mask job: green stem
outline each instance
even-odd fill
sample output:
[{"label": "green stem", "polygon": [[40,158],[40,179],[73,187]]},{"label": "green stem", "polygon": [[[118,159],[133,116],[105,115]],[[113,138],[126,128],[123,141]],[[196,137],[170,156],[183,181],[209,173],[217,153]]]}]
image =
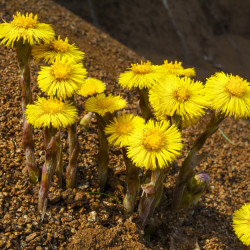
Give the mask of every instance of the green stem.
[{"label": "green stem", "polygon": [[31,52],[31,47],[28,43],[23,43],[22,39],[16,44],[16,51],[18,62],[19,67],[21,75],[20,82],[22,90],[22,95],[21,93],[22,101],[23,123],[23,131],[22,138],[23,146],[25,151],[26,159],[26,165],[28,169],[30,181],[34,184],[38,182],[39,178],[39,170],[37,167],[35,160],[34,152],[33,129],[31,125],[27,123],[25,112],[27,105],[32,103],[32,95],[30,83],[30,70],[29,63]]},{"label": "green stem", "polygon": [[140,169],[133,164],[130,158],[127,157],[127,149],[123,147],[122,149],[124,161],[125,161],[126,169],[126,175],[127,191],[123,201],[123,203],[127,213],[130,213],[134,211],[135,201],[136,203],[137,194],[139,193],[140,183],[140,179],[139,175]]},{"label": "green stem", "polygon": [[152,117],[153,117],[150,107],[148,93],[148,89],[146,88],[140,89],[138,88],[139,95],[140,99],[139,103],[141,111],[142,116],[145,120],[146,122]]},{"label": "green stem", "polygon": [[[80,149],[79,141],[77,135],[77,123],[74,123],[68,127],[68,133],[69,153],[69,163],[66,169],[66,187],[69,188],[73,188],[75,185],[76,174],[77,168],[77,162]],[[71,100],[75,105],[74,97],[72,97]]]},{"label": "green stem", "polygon": [[213,115],[204,132],[197,138],[195,142],[184,161],[180,170],[180,171],[177,183],[174,194],[173,205],[173,209],[179,209],[180,205],[185,189],[187,185],[191,179],[195,174],[195,165],[197,164],[198,160],[197,154],[200,149],[202,148],[206,141],[208,137],[209,137],[218,130],[219,126],[220,123],[224,120],[225,116],[220,113],[213,113]]},{"label": "green stem", "polygon": [[165,178],[167,173],[167,169],[158,169],[154,171],[152,171],[150,184],[149,183],[142,185],[143,193],[140,200],[138,210],[140,219],[141,219],[142,228],[144,228],[146,224],[152,216],[155,209],[158,205],[161,199],[163,191],[163,182]]},{"label": "green stem", "polygon": [[45,162],[42,169],[42,175],[39,193],[38,209],[42,214],[41,218],[43,220],[46,210],[47,206],[49,189],[51,185],[52,178],[56,167],[57,159],[57,154],[58,148],[56,136],[57,131],[55,128],[51,127],[47,128],[47,126],[44,130],[45,146],[46,149]]},{"label": "green stem", "polygon": [[99,141],[99,151],[97,155],[98,171],[98,176],[100,184],[100,187],[102,191],[104,190],[106,185],[108,174],[109,150],[109,146],[106,135],[105,134],[104,129],[109,119],[108,117],[103,117],[98,114],[96,114],[97,118],[98,129]]}]

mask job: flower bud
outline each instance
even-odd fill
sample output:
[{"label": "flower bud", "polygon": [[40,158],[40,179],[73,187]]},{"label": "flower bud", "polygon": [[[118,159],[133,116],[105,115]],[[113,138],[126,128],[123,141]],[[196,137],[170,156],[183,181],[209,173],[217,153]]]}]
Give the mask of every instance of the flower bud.
[{"label": "flower bud", "polygon": [[186,208],[192,205],[196,205],[199,200],[202,194],[206,191],[209,186],[211,180],[209,176],[207,174],[203,173],[198,173],[200,174],[196,174],[189,182],[184,192],[181,202],[180,208]]},{"label": "flower bud", "polygon": [[80,121],[80,126],[84,129],[82,130],[87,131],[89,127],[90,120],[92,119],[93,113],[91,112],[87,113]]}]

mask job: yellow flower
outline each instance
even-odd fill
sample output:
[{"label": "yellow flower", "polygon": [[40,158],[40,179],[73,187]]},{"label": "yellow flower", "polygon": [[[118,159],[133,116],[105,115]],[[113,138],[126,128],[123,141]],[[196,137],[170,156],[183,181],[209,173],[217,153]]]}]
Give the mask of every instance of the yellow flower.
[{"label": "yellow flower", "polygon": [[187,77],[181,78],[177,76],[173,75],[168,75],[164,81],[154,86],[149,92],[149,100],[152,106],[158,117],[163,119],[167,116],[172,116],[176,114],[182,117],[183,122],[187,124],[193,124],[201,116],[206,112],[203,109],[207,107],[209,104],[205,95],[205,90],[203,85],[200,81],[195,81]]},{"label": "yellow flower", "polygon": [[48,99],[38,97],[38,100],[34,103],[36,104],[31,104],[27,105],[26,112],[25,111],[27,118],[28,123],[33,124],[34,127],[49,127],[51,126],[58,129],[61,127],[66,127],[69,125],[74,123],[76,118],[77,118],[77,111],[75,107],[71,104],[67,102],[63,102],[56,99]]},{"label": "yellow flower", "polygon": [[46,44],[47,43],[52,39],[54,38],[55,34],[54,30],[52,28],[49,24],[41,23],[37,20],[37,15],[35,15],[34,18],[32,13],[29,14],[27,12],[26,15],[21,15],[20,12],[17,12],[16,15],[13,15],[13,19],[10,23],[6,23],[3,19],[4,23],[0,24],[0,44],[6,44],[6,46],[12,45],[12,48],[14,43],[14,42],[18,41],[23,38],[23,42],[27,41],[31,46],[34,42],[34,40],[39,43],[39,39],[43,40]]},{"label": "yellow flower", "polygon": [[102,93],[95,96],[88,98],[85,103],[85,109],[86,111],[98,113],[99,115],[104,116],[105,116],[107,112],[112,113],[118,110],[122,109],[126,106],[126,102],[123,98],[119,96],[115,96],[111,95],[107,96],[106,97],[104,93]]},{"label": "yellow flower", "polygon": [[84,97],[87,97],[96,94],[104,92],[105,88],[105,84],[101,81],[97,79],[93,78],[87,78],[82,86],[80,90],[79,88],[78,94]]},{"label": "yellow flower", "polygon": [[250,203],[246,204],[244,204],[240,209],[235,211],[233,217],[233,223],[232,225],[236,235],[245,245],[250,246]]},{"label": "yellow flower", "polygon": [[163,65],[162,66],[165,70],[166,74],[173,74],[179,76],[185,76],[190,77],[195,76],[195,72],[194,68],[188,68],[184,69],[182,65],[182,62],[177,62],[176,60],[173,64],[172,60],[171,62],[168,62],[168,60],[165,60]]},{"label": "yellow flower", "polygon": [[108,140],[109,143],[115,146],[118,146],[123,147],[128,146],[128,139],[131,134],[136,129],[140,129],[144,128],[145,124],[145,120],[143,118],[129,114],[124,113],[116,118],[109,124],[106,126],[105,131],[106,135],[109,135]]},{"label": "yellow flower", "polygon": [[63,98],[70,97],[75,94],[77,90],[81,87],[84,82],[87,72],[81,63],[76,63],[73,59],[69,60],[63,57],[62,59],[58,59],[50,66],[45,66],[41,67],[41,71],[38,74],[37,81],[40,89],[48,95],[50,96],[55,95],[59,98]]},{"label": "yellow flower", "polygon": [[155,83],[161,80],[164,75],[164,71],[161,66],[155,65],[151,65],[151,62],[147,61],[148,62],[142,62],[141,60],[141,63],[133,64],[131,64],[131,68],[123,73],[121,73],[119,77],[118,82],[123,88],[131,89],[133,87],[138,87],[139,89],[148,88],[152,87]]},{"label": "yellow flower", "polygon": [[54,39],[48,44],[38,45],[34,45],[32,48],[32,55],[37,62],[41,60],[42,58],[45,62],[52,63],[57,59],[62,59],[60,58],[65,57],[68,59],[72,58],[73,59],[77,62],[81,61],[84,57],[84,53],[79,50],[74,44],[69,44],[68,42],[68,38],[65,38],[64,42],[58,35],[58,39]]},{"label": "yellow flower", "polygon": [[167,121],[156,122],[150,119],[144,128],[135,130],[129,138],[128,155],[136,166],[141,167],[145,167],[146,169],[155,170],[158,168],[162,169],[167,167],[169,163],[173,162],[177,155],[179,155],[182,148],[182,143],[181,134],[175,125],[170,126],[169,122]]},{"label": "yellow flower", "polygon": [[208,78],[205,86],[207,95],[211,100],[213,108],[218,110],[223,113],[227,116],[235,116],[235,118],[246,118],[250,116],[250,89],[249,82],[238,76],[239,75],[234,76],[231,74],[226,74],[223,72],[219,72],[209,78]]}]

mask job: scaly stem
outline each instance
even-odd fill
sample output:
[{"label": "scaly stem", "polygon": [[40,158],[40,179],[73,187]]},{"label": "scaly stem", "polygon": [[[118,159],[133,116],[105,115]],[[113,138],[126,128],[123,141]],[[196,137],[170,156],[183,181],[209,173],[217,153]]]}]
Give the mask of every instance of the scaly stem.
[{"label": "scaly stem", "polygon": [[134,211],[135,201],[136,203],[137,194],[139,193],[140,183],[140,179],[139,175],[140,169],[133,164],[130,158],[127,157],[127,149],[123,147],[122,149],[124,161],[125,161],[126,169],[126,175],[127,191],[123,201],[123,203],[127,213],[130,213]]},{"label": "scaly stem", "polygon": [[21,77],[20,81],[22,90],[22,101],[23,123],[23,131],[22,138],[23,146],[25,151],[26,159],[26,165],[28,169],[30,181],[34,184],[38,182],[39,178],[39,170],[37,167],[35,160],[34,152],[33,129],[31,125],[27,123],[25,112],[27,105],[32,103],[32,95],[30,83],[30,72],[29,63],[31,51],[31,47],[28,43],[23,43],[23,39],[20,39],[16,47],[16,51]]},{"label": "scaly stem", "polygon": [[109,146],[106,135],[105,134],[104,129],[109,119],[107,116],[103,117],[98,114],[96,114],[97,118],[98,129],[99,141],[99,151],[97,156],[98,170],[98,176],[100,184],[100,188],[102,192],[105,188],[107,180],[108,174],[109,150]]},{"label": "scaly stem", "polygon": [[138,87],[138,90],[140,98],[139,104],[140,106],[142,116],[145,120],[146,122],[153,116],[150,108],[148,93],[148,89],[147,88],[139,89]]},{"label": "scaly stem", "polygon": [[42,175],[39,193],[38,209],[42,214],[41,218],[43,220],[46,210],[47,206],[49,189],[51,184],[52,178],[56,167],[57,159],[57,154],[58,148],[56,136],[57,131],[55,128],[51,127],[47,128],[47,126],[44,130],[44,134],[45,144],[46,151],[45,162],[42,169]]},{"label": "scaly stem", "polygon": [[[68,188],[72,188],[75,186],[75,182],[77,167],[77,162],[80,149],[80,147],[77,135],[77,124],[75,121],[75,123],[69,126],[68,129],[68,133],[69,153],[69,163],[66,169],[66,187]],[[75,105],[74,98],[72,96],[71,100]]]},{"label": "scaly stem", "polygon": [[59,185],[59,187],[62,188],[62,178],[63,172],[62,155],[62,150],[63,146],[61,140],[61,131],[59,131],[58,134],[57,138],[56,136],[58,146],[57,157],[56,176],[57,174]]},{"label": "scaly stem", "polygon": [[167,169],[158,169],[154,171],[152,171],[150,184],[149,183],[142,185],[143,193],[140,200],[138,209],[139,213],[139,216],[141,220],[142,228],[144,228],[146,224],[152,216],[155,209],[159,203],[161,199],[163,190],[163,182],[165,178],[167,173]]},{"label": "scaly stem", "polygon": [[219,126],[219,124],[223,121],[225,117],[223,114],[219,113],[213,113],[213,115],[205,130],[197,139],[188,154],[184,161],[180,170],[180,171],[177,183],[174,194],[173,205],[173,209],[179,209],[180,205],[185,189],[187,185],[191,179],[195,174],[195,166],[197,163],[198,159],[197,155],[198,151],[202,148],[206,141],[209,136],[210,136],[218,130]]}]

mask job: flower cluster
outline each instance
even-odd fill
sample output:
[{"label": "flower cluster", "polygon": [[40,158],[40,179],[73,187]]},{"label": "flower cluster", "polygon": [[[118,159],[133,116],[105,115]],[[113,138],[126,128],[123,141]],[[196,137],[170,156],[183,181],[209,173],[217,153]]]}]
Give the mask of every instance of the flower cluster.
[{"label": "flower cluster", "polygon": [[[84,52],[80,51],[74,44],[70,44],[67,36],[64,40],[59,36],[55,39],[55,33],[50,25],[38,22],[38,16],[31,13],[22,14],[17,12],[10,23],[4,22],[0,24],[0,44],[15,46],[21,75],[22,92],[22,103],[24,123],[23,130],[23,141],[30,178],[34,182],[39,181],[39,170],[36,166],[34,159],[34,147],[32,127],[43,128],[46,154],[43,168],[39,194],[39,209],[44,217],[52,178],[55,171],[61,183],[63,177],[61,129],[66,128],[68,133],[69,162],[66,171],[66,188],[74,188],[78,156],[80,149],[77,133],[77,110],[75,97],[76,93],[84,99],[84,111],[88,112],[81,120],[80,124],[87,130],[93,115],[96,119],[99,139],[99,150],[97,155],[98,175],[100,190],[104,190],[108,179],[109,157],[109,145],[121,148],[126,166],[126,192],[123,203],[127,213],[133,212],[139,199],[138,211],[143,229],[149,221],[162,196],[164,188],[163,184],[169,169],[176,163],[176,159],[181,153],[183,146],[182,131],[185,127],[194,125],[208,110],[212,110],[212,117],[205,129],[195,141],[184,160],[180,169],[174,193],[173,208],[178,209],[195,205],[208,187],[210,182],[210,177],[204,173],[196,173],[195,165],[199,162],[198,154],[209,136],[217,131],[221,122],[229,116],[233,116],[237,119],[250,117],[250,89],[249,82],[236,75],[219,72],[206,79],[206,84],[192,78],[196,75],[194,68],[184,68],[181,62],[165,60],[162,65],[154,65],[149,61],[132,64],[126,71],[120,74],[117,82],[124,88],[130,90],[134,87],[138,92],[141,115],[120,111],[126,108],[127,102],[122,96],[107,95],[105,89],[106,85],[99,79],[87,77],[87,71],[83,65]],[[233,224],[235,232],[245,245],[249,245],[249,203],[234,213]],[[41,67],[38,73],[37,82],[38,86],[48,97],[37,97],[37,101],[33,102],[29,72],[29,64],[31,55],[37,63],[42,59],[46,65]]]}]

